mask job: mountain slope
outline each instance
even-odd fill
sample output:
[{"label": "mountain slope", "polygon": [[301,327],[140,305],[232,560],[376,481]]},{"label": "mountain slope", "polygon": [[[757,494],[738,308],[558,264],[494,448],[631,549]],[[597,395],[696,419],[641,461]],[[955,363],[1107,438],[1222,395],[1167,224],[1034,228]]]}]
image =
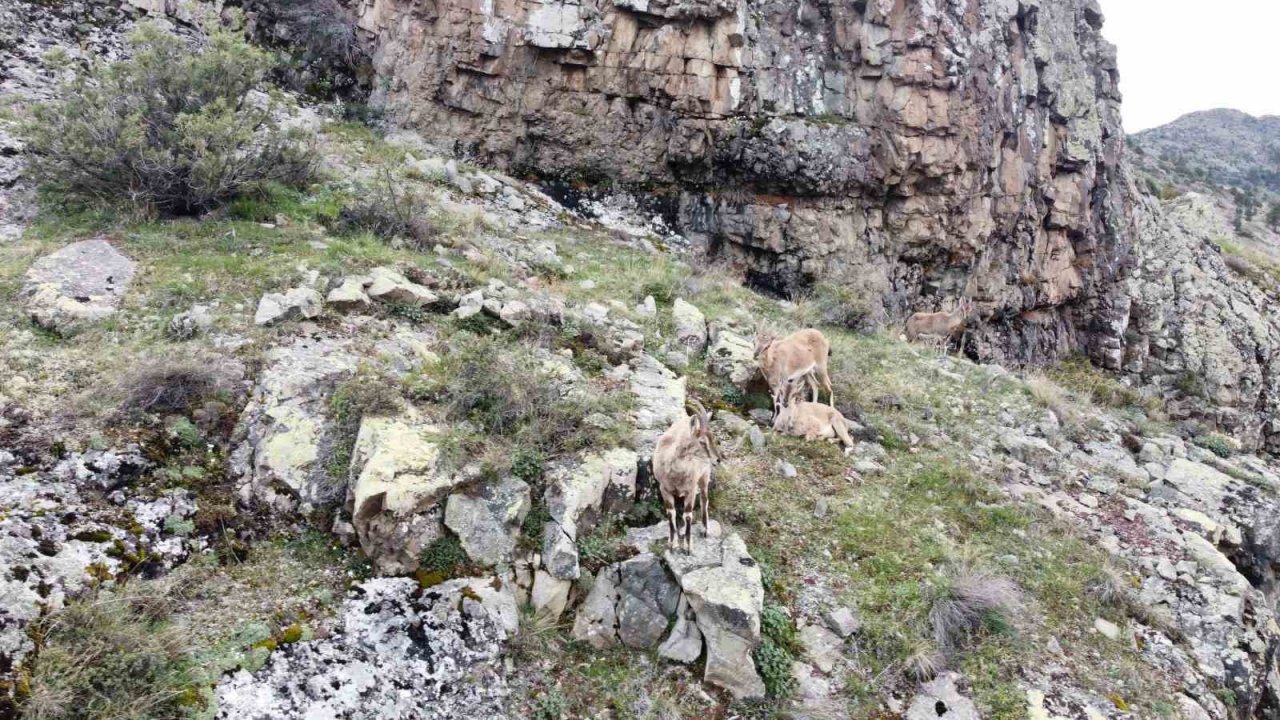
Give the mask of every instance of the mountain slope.
[{"label": "mountain slope", "polygon": [[1203,181],[1218,185],[1263,191],[1280,192],[1280,116],[1255,117],[1241,111],[1229,109],[1215,109],[1188,114],[1166,125],[1136,133],[1129,137],[1130,146],[1137,152],[1139,167],[1158,167],[1184,182]]}]

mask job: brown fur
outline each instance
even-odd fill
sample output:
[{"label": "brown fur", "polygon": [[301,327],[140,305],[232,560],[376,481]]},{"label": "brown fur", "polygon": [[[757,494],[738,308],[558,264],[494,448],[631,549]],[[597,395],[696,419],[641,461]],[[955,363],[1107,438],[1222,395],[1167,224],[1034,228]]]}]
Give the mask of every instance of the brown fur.
[{"label": "brown fur", "polygon": [[[682,547],[687,552],[691,551],[691,531],[694,508],[700,496],[704,533],[709,534],[709,485],[714,467],[720,460],[720,454],[710,433],[708,413],[697,401],[691,401],[695,411],[694,415],[676,420],[658,440],[652,459],[653,472],[658,484],[669,524],[669,542],[673,549]],[[677,513],[682,515],[683,523],[681,527]]]},{"label": "brown fur", "polygon": [[973,314],[973,308],[972,299],[964,298],[960,302],[957,308],[949,312],[940,312],[930,313],[918,312],[909,317],[906,323],[905,333],[909,341],[915,341],[921,337],[928,336],[949,339],[953,339],[964,330]]},{"label": "brown fur", "polygon": [[790,399],[788,384],[803,377],[809,386],[813,402],[819,401],[819,382],[829,395],[829,403],[834,406],[834,395],[828,371],[828,361],[830,354],[830,343],[821,332],[815,329],[804,329],[779,340],[761,330],[757,332],[755,355],[762,373],[769,385],[773,399],[775,416]]},{"label": "brown fur", "polygon": [[774,420],[773,430],[809,440],[826,439],[840,442],[847,448],[852,448],[854,444],[848,430],[848,424],[842,413],[830,406],[812,402],[799,401],[785,406]]}]

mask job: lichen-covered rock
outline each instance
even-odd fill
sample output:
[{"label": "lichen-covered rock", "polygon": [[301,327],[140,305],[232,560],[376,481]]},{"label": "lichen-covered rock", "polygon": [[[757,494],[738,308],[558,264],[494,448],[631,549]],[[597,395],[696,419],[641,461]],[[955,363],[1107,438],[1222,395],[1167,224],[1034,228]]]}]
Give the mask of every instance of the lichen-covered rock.
[{"label": "lichen-covered rock", "polygon": [[368,296],[376,300],[415,306],[423,306],[435,304],[439,299],[437,295],[427,288],[412,282],[402,274],[390,268],[378,267],[370,271],[364,289]]},{"label": "lichen-covered rock", "polygon": [[21,297],[30,316],[39,325],[53,331],[67,333],[100,320],[115,313],[136,272],[136,264],[117,250],[103,237],[72,243],[38,260],[27,270]]},{"label": "lichen-covered rock", "polygon": [[473,478],[467,474],[441,467],[439,449],[435,440],[440,428],[420,420],[412,410],[404,415],[395,417],[367,417],[363,419],[352,455],[347,507],[360,547],[380,573],[401,574],[417,570],[423,548],[443,536],[441,506],[451,489]]},{"label": "lichen-covered rock", "polygon": [[681,298],[677,298],[674,302],[672,309],[672,319],[675,326],[675,337],[680,344],[686,347],[692,356],[700,355],[705,349],[707,344],[707,335],[706,320],[702,312],[695,306]]},{"label": "lichen-covered rock", "polygon": [[357,369],[360,358],[350,350],[350,342],[329,338],[299,338],[287,345],[271,349],[264,356],[265,366],[243,411],[235,435],[237,443],[230,459],[241,502],[265,504],[280,512],[341,500],[345,495],[345,482],[331,477],[324,465],[323,457],[330,444],[327,399],[333,387]]},{"label": "lichen-covered rock", "polygon": [[283,645],[258,672],[238,671],[225,677],[217,686],[218,717],[227,720],[310,720],[321,717],[378,720],[388,718],[493,720],[504,716],[507,691],[501,664],[502,640],[514,614],[514,603],[508,608],[510,619],[498,605],[475,599],[476,588],[484,589],[486,583],[453,581],[422,590],[413,579],[378,578],[359,584],[344,605],[336,627],[328,637]]},{"label": "lichen-covered rock", "polygon": [[745,388],[759,372],[754,353],[754,342],[723,327],[713,326],[710,345],[707,350],[707,368],[716,375],[725,378],[739,388]]},{"label": "lichen-covered rock", "polygon": [[346,278],[339,286],[330,290],[325,299],[326,305],[343,312],[347,312],[367,310],[373,304],[364,290],[364,278]]},{"label": "lichen-covered rock", "polygon": [[546,502],[550,518],[544,529],[543,565],[551,575],[561,580],[576,580],[580,572],[576,542],[580,534],[590,529],[603,513],[625,510],[635,498],[638,457],[634,451],[616,448],[597,454],[590,454],[579,460],[552,468],[548,474]]},{"label": "lichen-covered rock", "polygon": [[458,538],[469,558],[479,565],[488,567],[511,562],[521,526],[531,507],[530,489],[528,484],[516,478],[504,478],[491,482],[484,482],[477,487],[453,492],[449,495],[445,508],[444,523]]},{"label": "lichen-covered rock", "polygon": [[642,353],[630,362],[632,372],[628,379],[629,387],[634,399],[631,419],[635,429],[635,448],[642,457],[650,456],[658,438],[676,420],[685,416],[686,378],[675,374],[649,355]]},{"label": "lichen-covered rock", "polygon": [[917,696],[912,699],[905,716],[909,720],[935,720],[940,717],[950,720],[980,720],[980,716],[974,703],[960,691],[957,684],[962,678],[957,673],[949,672],[941,675],[925,684]]}]

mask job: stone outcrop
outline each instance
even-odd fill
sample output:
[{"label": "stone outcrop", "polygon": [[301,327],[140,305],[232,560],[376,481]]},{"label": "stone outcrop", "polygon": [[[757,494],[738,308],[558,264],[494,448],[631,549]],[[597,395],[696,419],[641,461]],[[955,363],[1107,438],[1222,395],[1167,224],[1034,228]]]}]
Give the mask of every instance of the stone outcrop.
[{"label": "stone outcrop", "polygon": [[564,581],[578,579],[580,572],[576,542],[579,536],[591,527],[605,513],[625,510],[635,497],[638,458],[634,450],[612,449],[551,469],[548,475],[546,502],[550,518],[544,530],[543,564],[551,577]]},{"label": "stone outcrop", "polygon": [[[442,504],[452,489],[474,478],[441,466],[439,446],[432,439],[441,431],[410,412],[398,417],[366,417],[361,424],[351,461],[351,481],[348,487],[347,506],[356,537],[364,553],[382,574],[410,573],[418,568],[420,555],[427,545],[444,536]],[[472,543],[473,551],[484,544],[478,541]],[[491,546],[485,550],[499,552]]]},{"label": "stone outcrop", "polygon": [[504,478],[490,482],[483,482],[478,488],[460,490],[449,495],[445,508],[444,523],[458,538],[471,561],[483,566],[492,566],[510,562],[518,539],[520,528],[531,507],[530,490],[528,484],[516,478]]},{"label": "stone outcrop", "polygon": [[73,243],[36,261],[26,272],[22,298],[29,315],[41,327],[64,334],[101,320],[115,313],[136,272],[136,264],[121,253],[104,237]]}]

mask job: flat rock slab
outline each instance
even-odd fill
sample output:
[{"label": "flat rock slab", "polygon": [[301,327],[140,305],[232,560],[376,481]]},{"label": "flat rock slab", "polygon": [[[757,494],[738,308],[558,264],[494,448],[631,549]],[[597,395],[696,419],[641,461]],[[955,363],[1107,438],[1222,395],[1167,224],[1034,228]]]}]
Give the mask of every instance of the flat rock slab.
[{"label": "flat rock slab", "polygon": [[28,269],[23,293],[27,308],[35,322],[48,329],[61,332],[103,319],[116,311],[136,272],[136,263],[116,250],[104,237],[74,243],[38,260]]}]

